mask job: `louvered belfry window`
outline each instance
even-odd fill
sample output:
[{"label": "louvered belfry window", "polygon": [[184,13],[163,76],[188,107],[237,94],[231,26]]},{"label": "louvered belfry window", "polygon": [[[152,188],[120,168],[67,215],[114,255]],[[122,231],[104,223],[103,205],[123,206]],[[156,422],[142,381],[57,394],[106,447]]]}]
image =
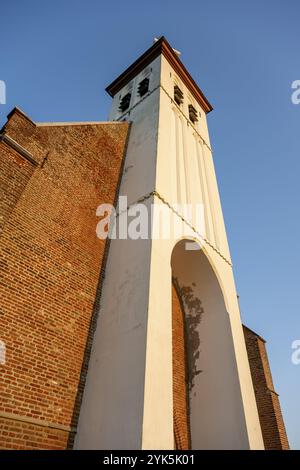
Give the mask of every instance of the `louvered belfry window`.
[{"label": "louvered belfry window", "polygon": [[139,83],[138,88],[138,93],[141,97],[145,95],[148,92],[149,88],[149,78],[145,78]]},{"label": "louvered belfry window", "polygon": [[180,88],[176,85],[174,87],[174,98],[175,102],[179,105],[181,105],[183,101],[183,93]]},{"label": "louvered belfry window", "polygon": [[131,93],[127,93],[120,101],[119,110],[123,112],[127,110],[129,108],[131,97]]},{"label": "louvered belfry window", "polygon": [[194,123],[198,121],[198,116],[197,111],[194,107],[193,105],[189,104],[188,109],[189,107],[189,118],[192,123]]}]

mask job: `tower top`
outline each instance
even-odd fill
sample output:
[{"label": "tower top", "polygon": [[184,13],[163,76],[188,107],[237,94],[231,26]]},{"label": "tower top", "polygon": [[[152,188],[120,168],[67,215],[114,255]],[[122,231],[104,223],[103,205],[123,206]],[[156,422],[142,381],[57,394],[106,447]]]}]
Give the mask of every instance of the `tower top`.
[{"label": "tower top", "polygon": [[109,85],[106,89],[109,95],[113,97],[117,93],[140,72],[158,56],[162,54],[170,64],[181,79],[206,113],[210,112],[213,108],[205,96],[183,64],[180,59],[177,52],[170,45],[164,36],[161,36],[154,44]]}]

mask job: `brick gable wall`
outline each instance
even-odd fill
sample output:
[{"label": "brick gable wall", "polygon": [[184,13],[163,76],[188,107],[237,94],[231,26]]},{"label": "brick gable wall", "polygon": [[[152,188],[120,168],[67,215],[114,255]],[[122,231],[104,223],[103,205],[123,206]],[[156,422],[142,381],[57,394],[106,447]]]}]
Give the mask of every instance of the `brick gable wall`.
[{"label": "brick gable wall", "polygon": [[129,123],[113,123],[61,126],[37,126],[19,111],[15,110],[10,116],[4,129],[5,135],[19,143],[33,157],[31,161],[3,140],[0,143],[0,176],[3,199],[0,207],[2,227],[0,242],[0,339],[6,343],[6,365],[0,365],[0,448],[29,449],[63,449],[72,444],[79,411],[87,365],[86,356],[91,345],[93,316],[100,271],[105,250],[105,242],[96,238],[96,209],[100,203],[113,203],[117,191],[129,127]]}]

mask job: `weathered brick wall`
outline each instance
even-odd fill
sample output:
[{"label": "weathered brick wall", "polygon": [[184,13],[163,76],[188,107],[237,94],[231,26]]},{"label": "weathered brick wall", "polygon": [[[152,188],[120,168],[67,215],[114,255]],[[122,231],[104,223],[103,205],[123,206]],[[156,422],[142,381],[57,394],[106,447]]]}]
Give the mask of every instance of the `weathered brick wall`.
[{"label": "weathered brick wall", "polygon": [[264,443],[266,450],[285,450],[289,449],[289,445],[282,415],[278,395],[274,390],[270,368],[264,340],[258,335],[248,328],[244,326],[244,333],[251,372],[255,393],[257,405]]},{"label": "weathered brick wall", "polygon": [[172,328],[173,380],[173,415],[174,435],[175,445],[176,449],[182,449],[186,450],[190,448],[189,412],[188,401],[188,386],[187,367],[185,341],[185,316],[178,294],[175,283],[172,284]]},{"label": "weathered brick wall", "polygon": [[5,129],[6,135],[15,140],[31,154],[38,166],[34,167],[21,155],[17,155],[2,142],[0,152],[2,160],[14,162],[0,167],[8,202],[1,206],[5,220],[0,240],[0,339],[6,343],[6,365],[0,365],[0,448],[40,449],[61,448],[72,445],[87,367],[87,359],[95,323],[94,309],[97,299],[99,275],[105,248],[105,241],[97,239],[95,231],[97,222],[95,211],[100,202],[113,203],[119,179],[128,132],[128,123],[110,123],[83,125],[36,126],[17,109],[10,117]]},{"label": "weathered brick wall", "polygon": [[34,170],[34,165],[20,156],[18,152],[2,141],[0,141],[0,218],[0,235],[4,225],[11,212],[15,206],[25,187]]}]

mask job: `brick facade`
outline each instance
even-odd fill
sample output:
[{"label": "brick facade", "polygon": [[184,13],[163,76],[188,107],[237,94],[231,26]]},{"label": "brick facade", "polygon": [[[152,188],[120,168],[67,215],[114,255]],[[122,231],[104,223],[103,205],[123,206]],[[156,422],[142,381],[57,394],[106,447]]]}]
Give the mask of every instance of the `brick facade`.
[{"label": "brick facade", "polygon": [[265,340],[244,325],[243,327],[244,333],[252,377],[263,438],[266,450],[289,450],[289,445],[282,415],[278,395],[275,391],[265,345]]},{"label": "brick facade", "polygon": [[188,385],[187,366],[185,340],[185,316],[176,285],[176,281],[174,281],[172,287],[172,331],[173,365],[173,416],[174,432],[175,448],[177,449],[186,450],[190,448],[189,409],[188,406]]},{"label": "brick facade", "polygon": [[37,449],[62,449],[72,446],[87,366],[87,360],[95,322],[95,306],[99,300],[99,276],[105,251],[105,242],[96,238],[96,209],[100,203],[114,203],[129,130],[129,123],[104,123],[83,125],[36,125],[19,110],[14,109],[2,131],[0,146],[0,226],[2,230],[0,241],[0,340],[6,344],[6,365],[0,365],[0,448]]}]

